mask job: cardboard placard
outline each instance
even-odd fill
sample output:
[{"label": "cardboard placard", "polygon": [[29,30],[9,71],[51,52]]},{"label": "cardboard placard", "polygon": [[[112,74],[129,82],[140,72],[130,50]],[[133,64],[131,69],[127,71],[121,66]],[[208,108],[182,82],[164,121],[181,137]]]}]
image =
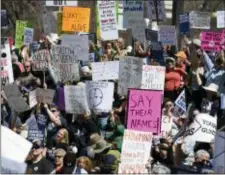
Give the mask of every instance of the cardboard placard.
[{"label": "cardboard placard", "polygon": [[151,132],[156,133],[160,133],[161,121],[161,110],[162,96],[162,92],[160,91],[144,90],[134,89],[130,89],[129,92],[128,100],[127,121],[127,129],[129,129],[139,131]]},{"label": "cardboard placard", "polygon": [[27,26],[24,30],[24,43],[25,45],[29,45],[33,42],[33,38],[34,32],[33,28],[27,28]]},{"label": "cardboard placard", "polygon": [[179,30],[181,35],[183,35],[189,33],[190,28],[189,23],[189,13],[184,13],[186,14],[182,14],[180,15],[180,19]]},{"label": "cardboard placard", "polygon": [[46,50],[41,50],[36,52],[32,57],[32,67],[33,69],[31,70],[36,71],[44,71],[48,70],[49,64],[49,62],[51,59],[50,55],[49,50],[45,49]]},{"label": "cardboard placard", "polygon": [[162,44],[160,43],[162,42],[151,42],[150,49],[151,47],[151,52],[153,59],[157,61],[157,62],[164,63],[163,48]]},{"label": "cardboard placard", "polygon": [[64,7],[63,10],[63,16],[62,27],[62,31],[66,31],[81,32],[89,32],[90,18],[90,8],[72,7]]},{"label": "cardboard placard", "polygon": [[36,88],[36,93],[37,101],[40,102],[48,104],[52,104],[54,98],[55,92],[55,90],[50,89],[46,89],[38,88],[37,90]]},{"label": "cardboard placard", "polygon": [[211,51],[219,51],[221,50],[220,43],[222,39],[223,41],[224,35],[222,32],[201,32],[201,48],[202,50]]},{"label": "cardboard placard", "polygon": [[217,11],[217,28],[225,28],[225,11]]},{"label": "cardboard placard", "polygon": [[26,21],[16,20],[16,27],[15,42],[15,47],[18,48],[19,48],[23,45],[24,41],[23,36],[24,38],[24,30],[26,26],[27,28],[28,21]]},{"label": "cardboard placard", "polygon": [[146,40],[148,40],[152,42],[157,42],[158,40],[158,32],[150,29],[145,29]]},{"label": "cardboard placard", "polygon": [[210,29],[210,25],[211,21],[210,13],[206,12],[192,11],[189,14],[189,16],[190,28],[197,29]]},{"label": "cardboard placard", "polygon": [[183,90],[180,94],[175,101],[175,103],[174,104],[180,108],[183,112],[186,112],[186,97],[185,90]]},{"label": "cardboard placard", "polygon": [[164,25],[160,25],[159,28],[158,36],[158,40],[164,45],[168,44],[169,45],[176,45],[176,33],[175,26]]}]

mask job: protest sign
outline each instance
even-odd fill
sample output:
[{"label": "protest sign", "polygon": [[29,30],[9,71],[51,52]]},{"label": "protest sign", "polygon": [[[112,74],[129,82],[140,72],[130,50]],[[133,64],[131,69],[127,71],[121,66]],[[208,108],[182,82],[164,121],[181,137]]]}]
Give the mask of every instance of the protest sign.
[{"label": "protest sign", "polygon": [[7,18],[6,10],[1,9],[1,29],[7,29],[10,24],[8,17]]},{"label": "protest sign", "polygon": [[39,51],[40,45],[37,41],[34,41],[34,42],[30,44],[31,57],[32,56],[33,56],[36,51],[37,53],[38,49]]},{"label": "protest sign", "polygon": [[141,20],[138,16],[136,17],[130,18],[128,19],[128,23],[129,25],[132,30],[132,34],[134,38],[135,39],[143,43],[145,42],[145,28],[147,28],[146,22],[145,22],[144,18],[141,18]]},{"label": "protest sign", "polygon": [[36,99],[36,90],[32,90],[34,91],[30,91],[29,94],[29,104],[30,108],[32,108],[38,103]]},{"label": "protest sign", "polygon": [[2,155],[1,157],[1,174],[25,174],[26,169],[27,167],[26,163],[20,162],[15,161],[4,157]]},{"label": "protest sign", "polygon": [[62,6],[77,6],[78,4],[77,0],[46,0],[46,6],[57,6],[61,7]]},{"label": "protest sign", "polygon": [[73,53],[74,51],[75,58],[77,58],[77,60],[88,61],[89,59],[89,51],[88,36],[86,35],[81,36],[75,35],[69,35],[63,34],[61,37],[61,45],[65,46],[69,46],[73,48]]},{"label": "protest sign", "polygon": [[43,25],[44,32],[47,36],[48,35],[51,33],[57,33],[57,19],[58,21],[57,14],[59,12],[55,11],[49,11],[47,12],[42,15]]},{"label": "protest sign", "polygon": [[86,112],[90,112],[88,104],[86,90],[86,86],[65,86],[64,88],[65,106],[65,110],[67,113],[76,114],[84,114]]},{"label": "protest sign", "polygon": [[1,45],[1,81],[2,85],[7,85],[5,84],[13,83],[14,81],[13,71],[12,66],[12,62],[10,48],[8,41],[7,39],[5,42],[2,40]]},{"label": "protest sign", "polygon": [[168,44],[169,45],[176,45],[176,37],[175,26],[164,25],[160,25],[159,28],[158,36],[158,40],[164,45]]},{"label": "protest sign", "polygon": [[219,51],[221,50],[220,43],[222,39],[223,41],[224,35],[222,32],[201,32],[201,48],[202,50],[211,51]]},{"label": "protest sign", "polygon": [[98,12],[100,25],[100,35],[102,40],[113,40],[118,39],[117,21],[116,16],[116,1],[97,1]]},{"label": "protest sign", "polygon": [[111,110],[112,110],[113,97],[114,91],[114,83],[110,82],[92,81],[87,81],[86,84],[87,95],[90,109],[93,109],[93,111],[100,112],[108,112]]},{"label": "protest sign", "polygon": [[217,11],[217,28],[225,28],[225,11]]},{"label": "protest sign", "polygon": [[133,0],[129,1],[123,1],[123,28],[130,28],[129,24],[132,24],[128,22],[128,20],[134,18],[139,19],[143,19],[144,11],[144,1],[136,1]]},{"label": "protest sign", "polygon": [[196,116],[195,117],[194,121],[186,130],[185,134],[183,135],[185,143],[187,141],[193,140],[191,141],[205,142],[210,143],[215,138],[217,126],[217,118],[211,116],[205,113],[201,113]]},{"label": "protest sign", "polygon": [[186,112],[186,99],[185,90],[183,90],[180,94],[175,101],[175,105],[177,106],[185,112]]},{"label": "protest sign", "polygon": [[119,64],[119,75],[118,88],[118,92],[119,94],[127,96],[128,88],[140,88],[142,83],[142,67],[143,63],[142,59],[135,57],[126,56],[126,57],[121,58]]},{"label": "protest sign", "polygon": [[213,151],[214,149],[213,158],[213,169],[215,174],[225,174],[225,132],[219,131],[216,133],[215,140],[215,145]]},{"label": "protest sign", "polygon": [[150,0],[146,1],[147,5],[146,3],[147,11],[147,17],[151,19],[153,21],[161,21],[165,20],[166,17],[165,10],[166,12],[165,7],[165,1],[163,0]]},{"label": "protest sign", "polygon": [[156,133],[160,133],[161,119],[161,111],[162,95],[162,91],[142,90],[134,89],[130,89],[128,95],[128,100],[127,121],[127,129],[135,130],[140,131],[151,132]]},{"label": "protest sign", "polygon": [[95,59],[95,53],[89,53],[89,60],[87,61],[81,61],[81,65],[84,66],[90,66],[93,61],[94,63]]},{"label": "protest sign", "polygon": [[162,115],[161,126],[161,136],[167,138],[169,136],[172,129],[173,119],[165,115]]},{"label": "protest sign", "polygon": [[158,40],[158,32],[150,29],[145,29],[146,40],[148,40],[152,42],[157,42]]},{"label": "protest sign", "polygon": [[83,35],[87,35],[88,36],[89,44],[93,43],[96,44],[97,42],[97,40],[96,33],[80,33],[81,37]]},{"label": "protest sign", "polygon": [[32,64],[33,62],[32,67],[33,69],[31,70],[36,71],[46,71],[48,69],[48,65],[51,58],[50,59],[50,54],[48,50],[46,49],[38,51],[32,56]]},{"label": "protest sign", "polygon": [[[152,142],[152,138],[153,136],[151,132],[131,131],[133,130],[126,129],[124,133],[123,139],[121,156],[120,160],[121,160],[119,173],[120,172],[128,171],[129,173],[132,171],[136,171],[136,173],[141,170],[142,171],[138,173],[143,173],[143,169],[133,169],[136,167],[140,165],[146,165],[148,161],[150,155]],[[125,171],[125,167],[127,167],[126,169]]]},{"label": "protest sign", "polygon": [[16,48],[20,48],[23,44],[24,40],[23,39],[24,35],[24,31],[25,27],[27,27],[28,22],[26,21],[16,20],[16,27],[15,42],[15,46]]},{"label": "protest sign", "polygon": [[184,13],[186,14],[181,14],[179,20],[180,18],[179,31],[182,36],[183,35],[189,33],[189,28],[190,30],[189,23],[189,13]]},{"label": "protest sign", "polygon": [[1,139],[5,141],[3,142],[1,142],[1,156],[18,162],[24,162],[28,155],[32,146],[32,143],[31,143],[21,136],[17,134],[17,133],[4,126],[1,126]]},{"label": "protest sign", "polygon": [[90,14],[90,8],[72,7],[64,7],[63,10],[63,16],[62,27],[62,31],[66,31],[81,32],[89,32]]},{"label": "protest sign", "polygon": [[155,66],[143,65],[142,74],[142,84],[141,88],[144,89],[159,90],[163,91],[164,90],[165,76],[165,67],[159,66]]},{"label": "protest sign", "polygon": [[190,28],[197,29],[210,29],[211,18],[210,17],[210,13],[206,12],[191,11],[189,14],[189,16]]},{"label": "protest sign", "polygon": [[65,82],[66,81],[77,81],[80,79],[79,70],[79,65],[77,55],[77,51],[73,50],[73,48],[65,46],[53,46],[51,49],[51,53],[52,57],[51,62],[51,68],[56,79],[59,81]]},{"label": "protest sign", "polygon": [[141,173],[146,174],[148,174],[148,170],[146,169],[146,165],[144,164],[119,164],[118,174],[143,174]]},{"label": "protest sign", "polygon": [[99,62],[93,63],[91,64],[92,70],[92,77],[93,81],[106,80],[114,80],[118,79],[119,75],[119,61],[109,61],[105,62]]},{"label": "protest sign", "polygon": [[151,47],[151,54],[154,60],[155,60],[160,63],[163,63],[164,61],[163,51],[163,47],[161,43],[162,42],[151,42],[150,49]]},{"label": "protest sign", "polygon": [[55,90],[49,89],[43,89],[40,88],[36,89],[36,97],[38,102],[40,103],[40,102],[48,104],[52,104],[55,93]]},{"label": "protest sign", "polygon": [[28,134],[27,139],[30,141],[37,140],[41,141],[42,145],[44,143],[45,131],[47,125],[48,117],[46,115],[39,113],[36,114],[36,118],[33,112],[30,117],[31,118],[28,118],[26,122],[28,129]]},{"label": "protest sign", "polygon": [[29,28],[25,27],[24,32],[24,44],[27,45],[31,44],[33,42],[33,38],[34,32],[33,28]]}]

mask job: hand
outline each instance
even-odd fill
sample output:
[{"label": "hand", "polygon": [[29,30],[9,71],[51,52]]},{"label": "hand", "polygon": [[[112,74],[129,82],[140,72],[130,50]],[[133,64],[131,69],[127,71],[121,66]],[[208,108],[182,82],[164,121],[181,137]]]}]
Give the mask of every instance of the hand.
[{"label": "hand", "polygon": [[41,85],[41,82],[39,78],[37,80],[36,78],[36,83],[37,85]]},{"label": "hand", "polygon": [[45,82],[43,86],[45,90],[46,88],[47,90],[47,84]]},{"label": "hand", "polygon": [[44,108],[47,109],[48,109],[48,105],[46,104],[44,104]]}]

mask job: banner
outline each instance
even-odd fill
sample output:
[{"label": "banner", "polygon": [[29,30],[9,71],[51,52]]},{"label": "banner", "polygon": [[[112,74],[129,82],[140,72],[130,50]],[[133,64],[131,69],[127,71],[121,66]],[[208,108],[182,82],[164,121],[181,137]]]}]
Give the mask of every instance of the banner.
[{"label": "banner", "polygon": [[77,60],[86,61],[90,60],[89,59],[89,45],[88,36],[86,35],[79,36],[77,35],[69,35],[63,34],[61,37],[61,45],[65,46],[69,46],[73,48],[74,55]]},{"label": "banner", "polygon": [[79,64],[77,56],[77,50],[76,52],[73,48],[65,46],[52,46],[51,51],[52,58],[51,63],[51,68],[54,73],[55,78],[59,81],[65,82],[66,81],[79,81],[80,77],[79,72]]},{"label": "banner", "polygon": [[13,71],[12,66],[12,60],[11,56],[10,47],[7,39],[5,42],[2,39],[1,46],[1,85],[5,85],[11,83],[15,82],[14,81]]},{"label": "banner", "polygon": [[193,140],[191,141],[205,142],[209,143],[213,141],[215,138],[217,127],[217,118],[216,118],[204,113],[203,113],[196,115],[194,121],[186,130],[185,134],[183,135],[185,143],[187,141]]},{"label": "banner", "polygon": [[18,48],[19,48],[23,45],[24,39],[23,40],[24,35],[24,31],[25,27],[27,27],[28,22],[26,21],[16,20],[16,26],[15,41],[15,47]]},{"label": "banner", "polygon": [[[151,19],[153,21],[163,21],[167,18],[166,17],[165,11],[166,13],[165,5],[165,1],[163,0],[148,0],[147,2],[146,0],[147,13],[147,17]],[[155,2],[157,1],[157,7],[155,3]],[[157,14],[156,11],[156,7],[157,9]]]},{"label": "banner", "polygon": [[128,99],[127,122],[127,129],[129,129],[139,131],[152,132],[158,134],[160,133],[161,119],[161,109],[162,97],[162,93],[161,91],[141,90],[135,89],[131,89],[129,90]]},{"label": "banner", "polygon": [[32,57],[32,70],[35,71],[44,71],[48,70],[48,66],[51,59],[50,55],[49,50],[45,49],[46,50],[41,50],[36,52]]},{"label": "banner", "polygon": [[[153,136],[151,132],[143,132],[130,130],[126,129],[124,133],[122,146],[121,159],[120,157],[121,162],[119,166],[119,173],[125,172],[127,173],[131,173],[131,171],[136,171],[137,174],[139,169],[139,173],[144,173],[146,170],[141,169],[141,172],[139,168],[137,169],[133,169],[137,167],[137,166],[146,165],[148,162],[148,158],[149,160],[151,150],[152,142],[152,138]],[[126,170],[125,168],[126,166]]]},{"label": "banner", "polygon": [[118,92],[119,94],[127,96],[128,88],[140,88],[142,83],[142,70],[143,60],[140,58],[128,56],[120,58],[119,67],[119,73],[118,88]]},{"label": "banner", "polygon": [[70,31],[77,32],[89,32],[90,18],[90,8],[72,7],[64,7],[63,10],[63,16],[62,27],[62,31],[66,31],[66,32]]},{"label": "banner", "polygon": [[142,74],[142,84],[141,88],[144,89],[159,90],[164,91],[165,77],[165,67],[159,66],[155,66],[143,65]]},{"label": "banner", "polygon": [[40,102],[48,104],[52,104],[54,98],[55,92],[55,90],[50,89],[46,89],[38,88],[36,90],[36,94],[37,100],[40,104]]},{"label": "banner", "polygon": [[110,82],[92,81],[87,81],[86,83],[87,95],[90,109],[91,109],[96,112],[108,112],[111,110],[112,110],[113,97],[114,91],[114,83]]},{"label": "banner", "polygon": [[225,132],[219,131],[217,131],[215,139],[215,145],[213,151],[214,149],[213,158],[213,169],[215,174],[225,174],[225,143],[224,145],[225,141]]},{"label": "banner", "polygon": [[190,28],[189,23],[189,13],[184,13],[186,14],[181,14],[180,17],[179,31],[181,35],[185,35],[185,34],[189,33]]},{"label": "banner", "polygon": [[29,28],[25,27],[24,32],[24,44],[27,45],[31,44],[33,42],[33,38],[34,32],[33,28]]},{"label": "banner", "polygon": [[7,158],[18,162],[25,162],[26,159],[31,149],[32,145],[32,143],[31,143],[21,136],[19,135],[15,132],[8,128],[4,126],[1,126],[1,139],[5,141],[3,142],[1,142],[1,157]]},{"label": "banner", "polygon": [[46,0],[46,6],[57,6],[61,7],[64,6],[78,6],[78,4],[77,0]]},{"label": "banner", "polygon": [[177,106],[181,109],[182,109],[183,112],[186,112],[186,99],[185,90],[183,90],[180,94],[175,101],[175,106]]},{"label": "banner", "polygon": [[90,112],[87,100],[86,87],[87,86],[65,86],[64,88],[65,106],[65,110],[67,113],[76,114],[84,114],[86,112]]},{"label": "banner", "polygon": [[1,29],[7,29],[10,24],[8,17],[7,18],[6,10],[1,9]]},{"label": "banner", "polygon": [[210,29],[210,25],[211,21],[210,13],[206,12],[191,11],[189,14],[189,16],[190,28],[199,29]]},{"label": "banner", "polygon": [[223,39],[224,38],[224,34],[221,32],[201,32],[201,48],[202,50],[211,51],[219,51],[221,50],[220,43]]},{"label": "banner", "polygon": [[134,18],[142,20],[143,19],[144,11],[144,1],[140,0],[142,1],[128,0],[130,1],[123,1],[123,28],[130,28],[132,27],[128,25],[131,23],[127,22],[130,20],[128,19],[134,19]]},{"label": "banner", "polygon": [[[43,23],[43,27],[45,35],[49,35],[51,33],[57,33],[58,15],[57,17],[58,12],[56,11],[49,11],[45,13],[42,16]],[[49,2],[51,2],[50,0]]]},{"label": "banner", "polygon": [[119,61],[108,61],[106,62],[99,62],[91,63],[92,71],[92,79],[93,81],[106,80],[114,80],[118,79],[119,75]]},{"label": "banner", "polygon": [[146,40],[148,40],[152,42],[158,42],[158,32],[150,29],[145,29]]},{"label": "banner", "polygon": [[117,21],[116,16],[116,1],[97,1],[98,12],[100,25],[100,33],[101,39],[106,41],[107,40],[114,40],[118,39]]},{"label": "banner", "polygon": [[173,119],[168,117],[169,116],[163,115],[162,114],[161,127],[161,136],[164,138],[168,138],[168,137],[171,133],[173,121]]},{"label": "banner", "polygon": [[176,45],[176,35],[175,26],[163,25],[158,26],[159,28],[158,36],[158,40],[164,45],[168,44],[169,45]]},{"label": "banner", "polygon": [[150,49],[151,47],[151,54],[154,60],[155,60],[160,63],[164,63],[163,48],[162,44],[160,43],[162,42],[151,42]]},{"label": "banner", "polygon": [[217,28],[225,28],[225,11],[217,11]]}]

